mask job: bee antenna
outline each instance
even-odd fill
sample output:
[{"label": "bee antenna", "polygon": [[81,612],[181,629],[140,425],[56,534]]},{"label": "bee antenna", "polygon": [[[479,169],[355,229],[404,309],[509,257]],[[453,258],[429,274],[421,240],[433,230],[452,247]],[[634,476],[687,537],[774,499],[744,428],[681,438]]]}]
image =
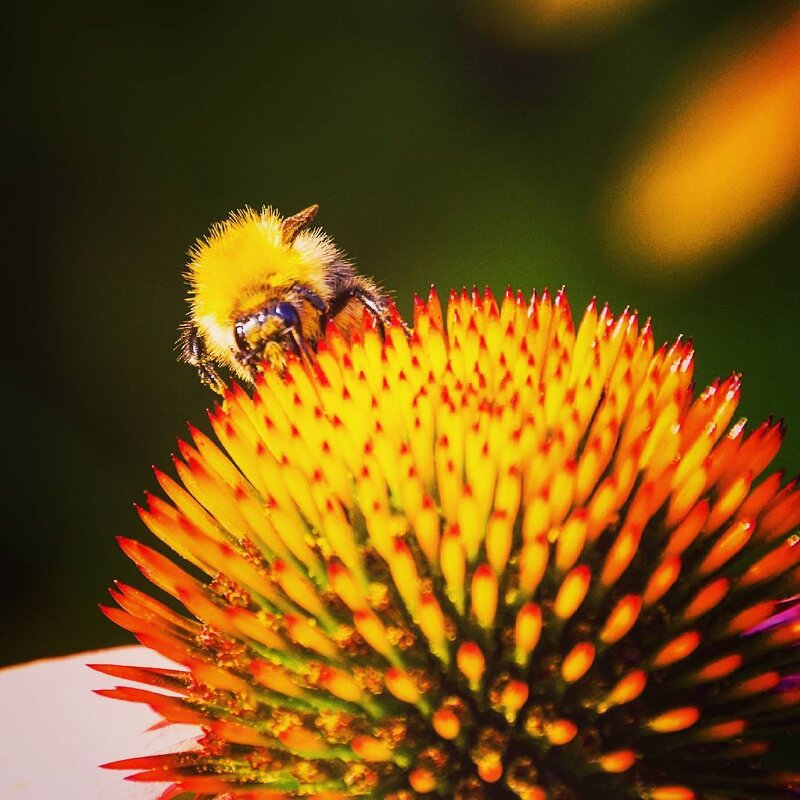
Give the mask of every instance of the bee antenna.
[{"label": "bee antenna", "polygon": [[315,217],[319,209],[318,205],[314,204],[291,216],[284,219],[281,225],[281,239],[283,244],[287,246],[291,246],[302,229],[306,227]]}]

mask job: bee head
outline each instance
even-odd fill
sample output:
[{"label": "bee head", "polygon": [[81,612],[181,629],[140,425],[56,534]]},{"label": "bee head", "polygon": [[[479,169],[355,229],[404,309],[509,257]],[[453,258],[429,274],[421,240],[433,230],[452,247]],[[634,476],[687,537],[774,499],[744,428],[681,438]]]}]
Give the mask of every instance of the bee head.
[{"label": "bee head", "polygon": [[266,357],[269,345],[278,346],[282,350],[296,350],[296,338],[300,331],[300,318],[297,310],[293,304],[288,302],[276,302],[256,311],[241,316],[234,322],[234,335],[238,351],[237,358],[245,367],[252,368]]}]

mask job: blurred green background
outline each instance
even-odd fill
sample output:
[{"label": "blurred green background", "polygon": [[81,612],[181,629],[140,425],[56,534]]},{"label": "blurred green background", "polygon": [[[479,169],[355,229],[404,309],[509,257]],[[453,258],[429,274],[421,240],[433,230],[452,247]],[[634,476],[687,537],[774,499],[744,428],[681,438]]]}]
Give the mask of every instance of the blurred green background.
[{"label": "blurred green background", "polygon": [[232,208],[270,204],[288,213],[319,202],[319,222],[365,271],[393,291],[407,314],[413,293],[465,284],[567,287],[576,316],[592,295],[654,316],[658,341],[686,333],[696,342],[698,383],[738,370],[746,375],[741,413],[757,420],[771,413],[789,419],[789,436],[778,462],[792,473],[800,467],[800,433],[798,216],[795,190],[779,209],[730,246],[674,270],[629,252],[608,234],[609,195],[666,100],[713,41],[750,30],[752,20],[780,26],[789,5],[762,1],[624,2],[625,12],[593,30],[573,22],[560,32],[514,16],[514,3],[498,4],[509,25],[498,26],[467,1],[350,3],[169,4],[19,4],[11,11],[5,145],[8,321],[3,392],[6,408],[2,663],[130,641],[95,610],[112,578],[137,580],[113,538],[118,534],[149,537],[131,507],[145,488],[155,489],[148,464],[166,466],[186,420],[201,421],[213,397],[172,352],[176,329],[185,312],[182,272],[187,247]]}]

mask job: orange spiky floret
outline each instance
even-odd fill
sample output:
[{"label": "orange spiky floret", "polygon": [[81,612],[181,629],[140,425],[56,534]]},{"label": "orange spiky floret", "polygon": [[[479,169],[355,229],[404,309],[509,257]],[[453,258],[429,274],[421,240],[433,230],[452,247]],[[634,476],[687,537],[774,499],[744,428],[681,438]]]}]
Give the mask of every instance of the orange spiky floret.
[{"label": "orange spiky floret", "polygon": [[692,398],[693,346],[682,340],[655,350],[651,327],[628,310],[616,317],[592,301],[576,330],[564,291],[525,298],[509,289],[502,301],[474,291],[453,293],[444,311],[435,293],[416,302],[410,336],[395,313],[383,333],[369,319],[351,342],[331,325],[313,363],[290,359],[284,374],[266,370],[250,395],[236,385],[209,417],[220,446],[193,426],[174,463],[181,483],[155,470],[168,501],[149,496],[140,516],[153,533],[189,563],[184,570],[153,550],[125,538],[121,546],[151,581],[186,607],[188,617],[130,587],[117,585],[109,617],[182,667],[170,670],[100,666],[103,672],[152,687],[104,690],[110,697],[149,704],[168,721],[196,723],[205,731],[199,750],[107,764],[201,797],[343,800],[350,797],[557,800],[684,800],[783,797],[799,777],[765,770],[758,761],[772,735],[799,728],[800,613],[787,602],[800,590],[800,488],[777,473],[761,477],[780,447],[784,425],[768,421],[748,434],[743,420],[731,425],[741,389],[736,374]]}]

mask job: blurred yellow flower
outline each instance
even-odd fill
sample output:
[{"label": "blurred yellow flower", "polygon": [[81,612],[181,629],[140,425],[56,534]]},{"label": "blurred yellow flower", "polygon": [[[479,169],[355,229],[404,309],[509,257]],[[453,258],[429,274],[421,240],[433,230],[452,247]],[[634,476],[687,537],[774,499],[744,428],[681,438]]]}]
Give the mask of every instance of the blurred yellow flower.
[{"label": "blurred yellow flower", "polygon": [[612,212],[613,235],[636,269],[652,270],[655,274],[681,276],[704,272],[716,257],[721,257],[766,226],[794,198],[800,185],[800,14],[796,14],[757,39],[740,33],[736,42],[695,66],[670,105],[662,109],[653,133],[625,167]]},{"label": "blurred yellow flower", "polygon": [[472,0],[466,5],[479,25],[487,31],[510,44],[525,47],[543,43],[561,43],[568,45],[599,34],[618,23],[636,10],[654,5],[659,0],[496,0],[490,3],[483,0]]}]

